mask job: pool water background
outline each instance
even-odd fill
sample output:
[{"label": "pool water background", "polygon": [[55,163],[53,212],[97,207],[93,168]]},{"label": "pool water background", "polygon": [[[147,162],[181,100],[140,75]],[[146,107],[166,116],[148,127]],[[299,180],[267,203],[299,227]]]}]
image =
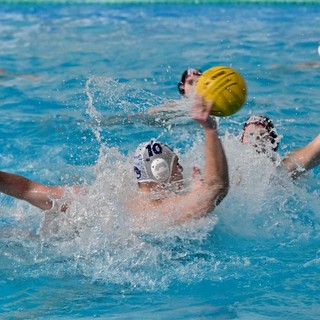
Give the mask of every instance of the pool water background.
[{"label": "pool water background", "polygon": [[[271,117],[282,137],[279,154],[305,145],[318,134],[320,95],[318,91],[320,59],[318,52],[320,6],[316,5],[109,5],[2,5],[0,9],[1,65],[0,86],[2,101],[0,110],[1,170],[22,174],[32,179],[49,184],[88,183],[89,192],[87,196],[75,199],[68,215],[56,215],[52,221],[39,210],[5,196],[1,197],[0,237],[1,253],[1,315],[3,319],[107,318],[126,319],[265,319],[270,318],[317,319],[320,313],[319,298],[319,167],[294,184],[264,158],[239,145],[238,134],[247,116],[253,113],[263,113]],[[131,170],[130,156],[139,142],[157,136],[178,150],[187,177],[194,163],[202,164],[201,150],[203,138],[199,129],[187,116],[146,116],[147,109],[171,99],[179,99],[176,87],[182,71],[189,67],[198,67],[204,70],[214,65],[229,65],[240,71],[245,77],[248,87],[248,102],[238,114],[220,120],[220,129],[228,158],[232,188],[227,197],[210,217],[181,226],[138,233],[133,229],[122,207],[124,200],[133,194],[131,185],[135,183]]]}]

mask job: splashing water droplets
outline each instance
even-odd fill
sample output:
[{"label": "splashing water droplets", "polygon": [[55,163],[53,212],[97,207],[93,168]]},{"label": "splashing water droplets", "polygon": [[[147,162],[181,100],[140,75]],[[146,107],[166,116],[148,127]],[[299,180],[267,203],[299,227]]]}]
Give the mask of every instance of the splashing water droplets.
[{"label": "splashing water droplets", "polygon": [[92,83],[93,79],[94,78],[90,78],[86,81],[85,88],[85,92],[87,96],[88,100],[87,103],[87,107],[86,114],[96,122],[97,126],[97,128],[93,129],[93,132],[98,142],[101,142],[101,138],[100,134],[101,128],[101,118],[99,113],[94,106],[94,99],[93,95],[90,91],[90,84]]}]

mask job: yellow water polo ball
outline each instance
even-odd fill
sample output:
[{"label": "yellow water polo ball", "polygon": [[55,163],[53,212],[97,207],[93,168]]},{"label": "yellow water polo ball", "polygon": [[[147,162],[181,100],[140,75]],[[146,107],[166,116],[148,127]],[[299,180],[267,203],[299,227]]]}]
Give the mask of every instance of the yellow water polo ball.
[{"label": "yellow water polo ball", "polygon": [[200,76],[196,86],[196,91],[204,96],[205,100],[214,102],[211,112],[212,115],[220,117],[229,116],[239,111],[246,101],[247,90],[245,81],[241,75],[237,71],[232,68],[224,66],[216,66],[207,70]]}]

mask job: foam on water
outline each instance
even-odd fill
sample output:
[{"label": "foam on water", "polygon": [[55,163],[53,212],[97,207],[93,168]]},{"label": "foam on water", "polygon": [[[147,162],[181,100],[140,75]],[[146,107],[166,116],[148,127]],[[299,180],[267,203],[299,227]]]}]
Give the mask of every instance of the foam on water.
[{"label": "foam on water", "polygon": [[280,165],[280,156],[277,160],[272,161],[263,154],[259,154],[249,146],[244,146],[233,136],[226,136],[225,143],[230,168],[231,188],[228,198],[234,201],[226,201],[223,205],[231,205],[225,209],[224,214],[225,223],[229,226],[233,226],[235,232],[240,233],[243,237],[266,238],[273,238],[277,240],[286,237],[297,240],[301,237],[308,237],[313,236],[314,227],[314,222],[311,221],[318,218],[312,215],[319,201],[313,194],[308,193],[308,188],[317,181],[312,179],[312,174],[297,181],[293,181],[286,171]]}]

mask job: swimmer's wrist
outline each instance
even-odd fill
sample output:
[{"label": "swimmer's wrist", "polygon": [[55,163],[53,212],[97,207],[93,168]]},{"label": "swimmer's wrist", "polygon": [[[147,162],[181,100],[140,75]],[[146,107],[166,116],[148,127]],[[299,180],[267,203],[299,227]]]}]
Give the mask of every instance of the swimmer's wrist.
[{"label": "swimmer's wrist", "polygon": [[217,130],[218,129],[218,125],[216,120],[217,119],[213,118],[210,117],[211,120],[212,118],[212,128],[213,130]]},{"label": "swimmer's wrist", "polygon": [[207,130],[211,130],[216,131],[218,127],[217,122],[215,118],[208,117],[207,121],[206,122],[206,126],[204,128]]}]

